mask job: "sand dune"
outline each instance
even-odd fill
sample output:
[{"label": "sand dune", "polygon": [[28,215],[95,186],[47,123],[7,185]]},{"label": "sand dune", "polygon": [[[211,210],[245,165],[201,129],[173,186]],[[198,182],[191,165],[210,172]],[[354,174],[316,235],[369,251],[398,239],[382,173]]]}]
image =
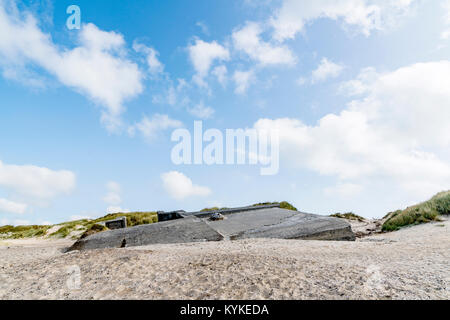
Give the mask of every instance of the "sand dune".
[{"label": "sand dune", "polygon": [[334,242],[263,239],[189,244],[159,245],[121,249],[109,249],[79,252],[64,253],[60,250],[72,242],[43,240],[11,241],[0,243],[0,299],[7,299],[450,299],[450,221],[410,227],[393,233],[370,236],[353,242]]}]

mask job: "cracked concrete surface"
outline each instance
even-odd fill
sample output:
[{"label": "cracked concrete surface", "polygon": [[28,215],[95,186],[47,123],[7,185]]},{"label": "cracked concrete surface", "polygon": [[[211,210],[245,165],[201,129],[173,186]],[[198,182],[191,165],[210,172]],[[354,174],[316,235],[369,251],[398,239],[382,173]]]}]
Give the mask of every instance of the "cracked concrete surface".
[{"label": "cracked concrete surface", "polygon": [[245,211],[239,211],[226,214],[224,220],[214,221],[210,220],[207,213],[199,213],[197,218],[194,214],[180,219],[122,229],[108,231],[92,235],[78,241],[69,250],[78,250],[129,247],[156,244],[185,243],[210,241],[233,240],[252,238],[299,239],[326,240],[356,240],[350,224],[344,220],[283,209],[276,207],[269,208],[245,208]]}]

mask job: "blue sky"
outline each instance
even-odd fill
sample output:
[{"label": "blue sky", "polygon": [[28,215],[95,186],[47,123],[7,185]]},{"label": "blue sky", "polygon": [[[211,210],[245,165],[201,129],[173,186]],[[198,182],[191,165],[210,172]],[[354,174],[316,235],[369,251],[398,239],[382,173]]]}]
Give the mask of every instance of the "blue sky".
[{"label": "blue sky", "polygon": [[[351,210],[367,217],[381,217],[390,211],[421,201],[450,186],[450,2],[417,0],[387,1],[364,0],[194,1],[0,1],[0,224],[55,223],[75,218],[102,216],[106,211],[199,209],[209,206],[238,206],[264,201],[289,201],[301,210],[324,214]],[[231,129],[243,128],[276,129],[280,131],[280,171],[274,176],[260,176],[259,167],[247,165],[174,165],[170,156],[175,143],[170,140],[172,130],[182,127],[192,131],[194,120],[202,120],[204,128]],[[81,8],[81,28],[69,30],[66,25],[68,6],[75,4]]]}]

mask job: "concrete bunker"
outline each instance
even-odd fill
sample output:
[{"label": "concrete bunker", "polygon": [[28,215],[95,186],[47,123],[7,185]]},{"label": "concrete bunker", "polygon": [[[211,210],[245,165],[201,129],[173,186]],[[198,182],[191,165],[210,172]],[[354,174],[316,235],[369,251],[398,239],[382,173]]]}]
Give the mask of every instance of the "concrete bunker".
[{"label": "concrete bunker", "polygon": [[[211,241],[234,240],[253,238],[296,239],[321,240],[354,241],[355,236],[349,223],[341,219],[289,210],[280,208],[277,204],[269,205],[245,207],[198,212],[186,212],[182,210],[168,212],[158,211],[159,222],[151,224],[111,230],[91,235],[76,242],[69,250],[81,250],[103,248],[118,248],[156,244],[185,243]],[[222,219],[217,219],[218,215]]]}]

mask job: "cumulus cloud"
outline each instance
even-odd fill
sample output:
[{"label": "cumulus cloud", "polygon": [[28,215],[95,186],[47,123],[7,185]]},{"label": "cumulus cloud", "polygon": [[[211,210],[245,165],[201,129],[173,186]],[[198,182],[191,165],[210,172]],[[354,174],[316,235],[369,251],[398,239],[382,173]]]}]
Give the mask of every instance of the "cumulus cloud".
[{"label": "cumulus cloud", "polygon": [[258,129],[278,129],[281,149],[295,165],[309,168],[321,174],[336,176],[345,184],[333,191],[346,190],[347,184],[357,184],[366,178],[381,178],[397,185],[403,190],[425,197],[449,187],[450,175],[450,164],[447,151],[450,145],[450,127],[448,123],[450,116],[450,60],[410,65],[389,73],[375,75],[372,69],[370,77],[361,76],[358,80],[360,84],[357,91],[364,94],[358,99],[351,101],[340,114],[329,114],[320,119],[317,125],[307,125],[297,119],[261,119],[254,125]]},{"label": "cumulus cloud", "polygon": [[69,219],[69,221],[87,220],[92,220],[93,218],[92,216],[88,215],[71,215]]},{"label": "cumulus cloud", "polygon": [[213,75],[216,76],[217,79],[219,83],[223,86],[225,86],[227,81],[227,75],[228,71],[226,67],[227,66],[221,65],[216,67],[215,67],[212,72]]},{"label": "cumulus cloud", "polygon": [[252,59],[256,61],[263,66],[268,65],[281,65],[279,64],[293,65],[296,63],[296,59],[294,55],[288,47],[279,45],[277,46],[261,40],[261,34],[263,30],[260,24],[253,22],[247,22],[245,26],[233,32],[232,37],[234,46],[237,50],[242,51]]},{"label": "cumulus cloud", "polygon": [[344,70],[344,66],[333,62],[327,59],[328,58],[323,58],[320,63],[318,67],[312,73],[311,81],[313,84],[324,81],[331,78],[335,78],[339,76],[342,72]]},{"label": "cumulus cloud", "polygon": [[201,119],[208,119],[212,117],[214,113],[215,112],[213,108],[204,105],[203,101],[193,107],[188,109],[188,112],[193,115]]},{"label": "cumulus cloud", "polygon": [[230,55],[229,50],[221,45],[216,41],[208,42],[198,39],[196,39],[194,43],[188,46],[188,50],[190,59],[193,65],[196,72],[194,79],[195,82],[201,86],[206,86],[204,79],[209,73],[210,69],[215,61],[226,61],[230,59]]},{"label": "cumulus cloud", "polygon": [[446,40],[450,39],[450,0],[444,0],[443,2],[442,0],[442,5],[444,12],[444,23],[448,26],[441,34],[441,39]]},{"label": "cumulus cloud", "polygon": [[202,21],[198,21],[197,23],[196,21],[196,26],[199,27],[203,34],[204,33],[205,35],[209,35],[210,33],[208,26],[203,22]]},{"label": "cumulus cloud", "polygon": [[122,207],[118,206],[110,206],[106,209],[106,213],[108,214],[117,213],[127,213],[131,211],[128,209],[123,209]]},{"label": "cumulus cloud", "polygon": [[175,171],[164,173],[161,176],[163,186],[167,193],[173,198],[177,200],[183,200],[187,198],[195,196],[199,196],[203,197],[211,194],[211,190],[207,187],[197,185],[193,184],[192,180],[186,176],[182,173]]},{"label": "cumulus cloud", "polygon": [[0,160],[0,188],[7,192],[14,200],[4,198],[0,198],[0,213],[21,214],[27,213],[31,205],[45,206],[56,197],[60,195],[68,194],[74,189],[76,182],[75,174],[70,171],[65,170],[55,171],[47,168],[30,165],[15,165],[5,164]]},{"label": "cumulus cloud", "polygon": [[83,25],[78,37],[79,46],[69,49],[56,45],[49,34],[44,33],[39,27],[36,18],[29,13],[21,13],[15,7],[6,9],[5,2],[0,1],[0,60],[0,66],[7,75],[12,70],[23,70],[27,68],[40,67],[57,78],[61,83],[85,95],[103,107],[102,121],[109,130],[116,130],[121,124],[120,115],[124,109],[123,105],[124,101],[141,93],[143,89],[142,80],[142,75],[137,65],[126,58],[125,42],[123,36],[114,32],[103,31],[91,23]]},{"label": "cumulus cloud", "polygon": [[182,127],[183,125],[181,121],[170,118],[168,115],[159,114],[155,114],[151,118],[144,116],[142,120],[134,125],[130,127],[128,131],[131,136],[134,136],[136,132],[138,132],[143,135],[146,139],[151,140],[157,137],[160,132],[169,129]]},{"label": "cumulus cloud", "polygon": [[107,193],[104,197],[103,200],[106,204],[110,204],[109,205],[106,210],[107,214],[114,213],[123,213],[130,212],[128,211],[130,210],[121,208],[120,205],[122,202],[121,192],[122,190],[120,184],[114,181],[109,181],[106,185]]},{"label": "cumulus cloud", "polygon": [[140,53],[145,54],[146,58],[146,60],[149,70],[150,73],[154,75],[160,73],[164,71],[164,65],[158,60],[159,52],[157,51],[151,47],[149,47],[137,41],[133,41],[133,48],[136,52]]},{"label": "cumulus cloud", "polygon": [[41,200],[49,200],[61,194],[68,194],[74,189],[76,182],[76,178],[74,173],[66,170],[55,171],[47,168],[30,165],[13,165],[5,164],[0,161],[0,187],[3,187],[18,195]]},{"label": "cumulus cloud", "polygon": [[442,40],[446,40],[450,39],[450,27],[449,29],[442,32],[441,34],[441,38]]},{"label": "cumulus cloud", "polygon": [[375,0],[308,0],[304,1],[294,0],[283,0],[282,6],[276,12],[271,19],[271,23],[274,29],[274,38],[279,41],[283,41],[287,39],[293,39],[308,24],[319,18],[325,18],[342,21],[345,26],[351,26],[356,27],[358,31],[367,36],[374,30],[381,30],[394,24],[403,15],[408,12],[414,0],[385,0],[381,1]]},{"label": "cumulus cloud", "polygon": [[168,87],[163,94],[157,94],[152,97],[152,102],[156,104],[166,104],[172,106],[184,106],[190,103],[190,99],[186,92],[190,86],[185,79],[179,78],[176,85],[171,81]]},{"label": "cumulus cloud", "polygon": [[339,88],[339,93],[350,96],[356,96],[364,94],[368,92],[373,84],[376,82],[380,75],[375,68],[369,67],[363,69],[357,77],[356,79],[350,80],[342,83]]},{"label": "cumulus cloud", "polygon": [[0,213],[6,213],[23,214],[26,212],[27,206],[26,204],[14,202],[6,199],[0,198]]},{"label": "cumulus cloud", "polygon": [[235,93],[238,94],[245,94],[250,85],[253,80],[254,74],[252,70],[246,71],[242,71],[236,70],[238,71],[235,71],[233,76],[233,80],[235,83]]},{"label": "cumulus cloud", "polygon": [[111,181],[107,183],[106,187],[108,192],[107,193],[103,199],[104,202],[111,205],[119,205],[122,201],[122,199],[120,195],[121,189],[120,184],[117,183],[117,182]]}]

